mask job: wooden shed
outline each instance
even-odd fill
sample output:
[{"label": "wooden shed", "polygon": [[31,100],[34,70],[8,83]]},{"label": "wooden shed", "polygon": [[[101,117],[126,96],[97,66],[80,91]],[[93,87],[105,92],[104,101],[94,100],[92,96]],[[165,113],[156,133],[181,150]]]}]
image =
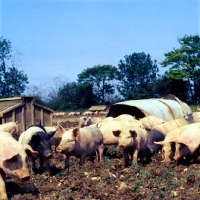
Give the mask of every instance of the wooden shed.
[{"label": "wooden shed", "polygon": [[33,96],[16,96],[16,97],[0,99],[0,124],[1,124],[12,121],[17,121],[19,124],[19,132],[21,133],[26,130],[29,126],[35,123],[40,123],[40,121],[43,126],[52,126],[53,115],[54,111],[51,109],[36,103],[35,102],[35,97]]},{"label": "wooden shed", "polygon": [[109,108],[105,105],[98,105],[94,106],[91,106],[91,108],[87,109],[92,112],[99,111],[107,111],[108,109]]}]

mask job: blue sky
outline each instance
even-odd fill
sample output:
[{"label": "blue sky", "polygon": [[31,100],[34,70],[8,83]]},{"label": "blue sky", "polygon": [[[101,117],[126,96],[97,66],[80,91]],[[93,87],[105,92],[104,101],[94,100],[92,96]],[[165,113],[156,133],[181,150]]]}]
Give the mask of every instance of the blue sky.
[{"label": "blue sky", "polygon": [[[164,60],[164,54],[180,46],[177,39],[186,35],[192,35],[199,34],[200,28],[200,0],[78,0],[0,0],[0,36],[11,41],[13,52],[17,50],[21,53],[21,69],[28,75],[30,84],[35,85],[39,85],[49,81],[54,77],[62,77],[65,81],[70,82],[77,80],[77,74],[81,73],[84,69],[98,65],[110,64],[117,67],[119,60],[123,60],[125,55],[129,55],[135,52],[138,53],[143,52],[151,55],[152,60],[156,60],[160,62]],[[161,69],[160,72],[164,72],[167,69]]]}]

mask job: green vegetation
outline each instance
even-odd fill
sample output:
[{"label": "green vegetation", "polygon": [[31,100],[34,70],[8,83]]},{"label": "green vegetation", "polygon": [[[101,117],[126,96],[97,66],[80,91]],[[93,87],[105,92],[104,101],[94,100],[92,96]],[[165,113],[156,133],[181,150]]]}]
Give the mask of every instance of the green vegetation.
[{"label": "green vegetation", "polygon": [[[27,83],[28,85],[28,78],[26,74],[25,75],[23,71],[19,71],[17,68],[17,62],[15,57],[11,55],[12,47],[11,48],[11,43],[9,40],[3,39],[1,36],[0,41],[0,98],[4,98],[22,94],[24,92],[26,85]],[[10,67],[7,63],[8,59],[11,63],[11,65]]]},{"label": "green vegetation", "polygon": [[[43,92],[37,87],[32,88],[28,87],[28,79],[27,75],[17,69],[18,64],[16,61],[16,57],[11,55],[11,42],[0,37],[0,97],[8,97],[22,94],[27,86],[29,92],[29,95],[39,96],[38,97],[37,101],[43,105],[47,106],[57,111],[67,111],[72,110],[87,109],[92,105],[97,105],[102,104],[109,105],[124,100],[128,100],[154,98],[160,98],[168,94],[173,94],[183,101],[189,104],[198,104],[200,101],[200,38],[198,34],[183,37],[178,39],[181,48],[174,49],[164,54],[166,58],[158,64],[156,60],[152,60],[151,56],[143,52],[138,53],[134,52],[132,54],[124,56],[124,60],[119,60],[118,66],[106,65],[95,65],[84,70],[77,75],[78,77],[77,82],[67,82],[60,84],[61,83],[59,78],[54,81],[53,85],[51,85],[45,100],[42,99]],[[163,67],[168,67],[168,70],[162,75],[159,74],[159,64]],[[11,66],[6,65],[6,61],[10,61]]]}]

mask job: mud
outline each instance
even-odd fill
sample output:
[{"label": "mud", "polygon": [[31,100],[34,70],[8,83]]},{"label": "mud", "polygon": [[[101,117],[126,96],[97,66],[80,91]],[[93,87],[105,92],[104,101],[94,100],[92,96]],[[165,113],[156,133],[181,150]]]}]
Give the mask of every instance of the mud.
[{"label": "mud", "polygon": [[[123,200],[146,199],[150,200],[163,199],[200,199],[200,164],[191,162],[190,164],[183,162],[179,164],[173,162],[167,165],[162,163],[162,156],[160,153],[152,157],[150,161],[145,161],[143,166],[139,164],[137,165],[131,165],[128,167],[124,167],[123,156],[121,151],[115,146],[109,146],[104,153],[104,162],[98,163],[95,158],[94,164],[88,160],[86,162],[80,169],[79,164],[79,159],[72,157],[70,159],[70,167],[69,172],[64,170],[64,159],[62,154],[53,152],[53,157],[50,161],[53,170],[53,174],[49,174],[44,171],[40,171],[36,174],[31,173],[31,179],[27,182],[22,182],[16,178],[6,177],[6,186],[9,199],[28,199],[33,200],[35,199],[50,200],[54,199],[59,200],[77,200],[81,199],[90,200]],[[78,117],[58,117],[54,119],[54,124],[55,126],[58,122],[67,129],[78,126]],[[100,116],[104,118],[106,116]]]}]

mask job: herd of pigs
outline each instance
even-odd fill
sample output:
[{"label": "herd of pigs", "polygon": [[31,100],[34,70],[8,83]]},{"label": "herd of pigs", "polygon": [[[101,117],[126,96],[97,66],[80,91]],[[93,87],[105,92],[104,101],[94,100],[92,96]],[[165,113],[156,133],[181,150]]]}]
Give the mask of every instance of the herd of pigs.
[{"label": "herd of pigs", "polygon": [[26,181],[30,178],[29,167],[35,173],[37,169],[35,161],[39,158],[40,169],[44,169],[52,174],[52,171],[49,161],[53,154],[51,147],[55,145],[55,151],[64,154],[65,164],[65,169],[69,171],[69,156],[75,156],[80,158],[80,168],[84,163],[87,156],[93,163],[95,156],[99,162],[103,162],[103,157],[104,147],[108,145],[118,145],[122,151],[124,156],[124,162],[125,166],[129,166],[131,160],[132,164],[142,163],[144,158],[148,158],[162,150],[164,159],[163,162],[169,162],[182,159],[190,161],[190,158],[197,159],[198,157],[200,142],[200,112],[195,112],[183,118],[168,121],[152,116],[148,116],[138,120],[132,116],[127,114],[123,114],[115,118],[111,117],[103,118],[84,116],[80,117],[78,127],[67,130],[59,124],[55,127],[45,127],[40,124],[34,124],[29,127],[20,136],[17,122],[10,122],[0,125],[1,138],[0,143],[0,199],[7,199],[5,180],[6,176],[14,176]]}]

